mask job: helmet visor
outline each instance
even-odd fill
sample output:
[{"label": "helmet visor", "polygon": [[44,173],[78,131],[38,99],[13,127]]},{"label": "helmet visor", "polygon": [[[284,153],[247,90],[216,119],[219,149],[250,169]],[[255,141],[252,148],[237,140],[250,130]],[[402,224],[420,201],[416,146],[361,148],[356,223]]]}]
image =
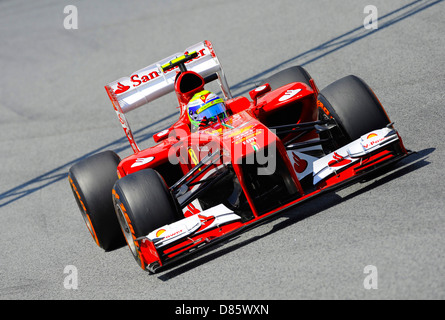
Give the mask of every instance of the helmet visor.
[{"label": "helmet visor", "polygon": [[210,121],[217,121],[217,117],[218,115],[221,120],[223,120],[227,117],[226,113],[226,109],[224,103],[216,103],[206,108],[206,106],[199,110],[197,110],[197,113],[199,117],[199,119],[203,119],[205,117]]}]

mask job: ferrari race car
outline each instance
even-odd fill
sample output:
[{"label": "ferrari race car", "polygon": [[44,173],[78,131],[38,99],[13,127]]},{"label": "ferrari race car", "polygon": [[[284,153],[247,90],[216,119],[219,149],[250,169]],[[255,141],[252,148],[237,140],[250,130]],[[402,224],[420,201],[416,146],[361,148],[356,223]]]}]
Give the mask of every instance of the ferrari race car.
[{"label": "ferrari race car", "polygon": [[[339,79],[320,91],[312,78],[304,68],[296,66],[282,70],[264,80],[249,92],[249,97],[233,97],[214,49],[209,41],[204,41],[109,84],[105,88],[134,153],[122,160],[114,151],[106,151],[82,160],[69,169],[69,182],[85,222],[96,244],[107,252],[127,245],[140,267],[153,273],[163,267],[230,237],[313,197],[341,188],[363,179],[375,171],[384,169],[410,154],[377,97],[364,81],[352,75]],[[179,119],[167,129],[153,135],[155,146],[141,150],[134,138],[125,114],[171,92],[175,92],[180,108]],[[207,84],[216,80],[226,111],[225,119],[218,117],[200,124],[198,131],[193,129],[187,107],[195,94],[202,92]]]}]

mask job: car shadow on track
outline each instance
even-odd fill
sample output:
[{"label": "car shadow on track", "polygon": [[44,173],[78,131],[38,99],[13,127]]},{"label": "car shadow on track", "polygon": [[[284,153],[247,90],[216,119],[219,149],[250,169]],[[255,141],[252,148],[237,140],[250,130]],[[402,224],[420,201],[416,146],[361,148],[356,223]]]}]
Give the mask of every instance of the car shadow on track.
[{"label": "car shadow on track", "polygon": [[[272,226],[271,230],[265,233],[234,244],[232,244],[235,240],[239,240],[241,236],[235,237],[190,256],[193,260],[187,262],[179,261],[158,274],[158,278],[163,281],[168,281],[213,260],[220,258],[236,250],[266,237],[290,226],[314,215],[318,214],[343,202],[383,185],[388,182],[420,169],[431,163],[427,159],[430,154],[435,151],[435,148],[429,148],[414,153],[408,157],[402,160],[391,169],[373,174],[367,178],[365,182],[370,182],[369,184],[343,197],[333,192],[322,195],[322,202],[318,197],[293,208],[282,214],[267,220],[261,225],[268,224]],[[274,223],[277,219],[284,217],[288,218],[275,224]]]}]

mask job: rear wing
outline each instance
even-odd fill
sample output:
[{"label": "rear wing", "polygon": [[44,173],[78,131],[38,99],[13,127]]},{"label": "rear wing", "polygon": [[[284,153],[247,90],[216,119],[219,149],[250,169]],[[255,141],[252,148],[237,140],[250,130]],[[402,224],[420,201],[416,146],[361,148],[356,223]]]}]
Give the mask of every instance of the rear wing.
[{"label": "rear wing", "polygon": [[185,63],[188,70],[194,71],[199,74],[204,78],[216,75],[223,94],[227,100],[232,98],[228,84],[221,66],[212,45],[210,41],[203,41],[188,48],[184,51],[170,56],[135,72],[127,77],[123,77],[106,85],[105,88],[112,103],[129,141],[135,153],[140,151],[135,141],[128,123],[124,114],[151,102],[165,95],[174,91],[174,83],[178,68],[177,67],[164,72],[162,66],[177,58],[187,53],[196,51],[198,54],[196,58]]}]

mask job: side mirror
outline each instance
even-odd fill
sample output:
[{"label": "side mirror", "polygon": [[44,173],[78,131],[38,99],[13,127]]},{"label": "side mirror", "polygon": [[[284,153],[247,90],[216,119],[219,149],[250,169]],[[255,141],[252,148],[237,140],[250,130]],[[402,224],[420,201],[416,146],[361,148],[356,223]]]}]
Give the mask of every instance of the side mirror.
[{"label": "side mirror", "polygon": [[272,90],[269,83],[267,83],[249,92],[249,94],[255,105],[257,104],[257,98]]},{"label": "side mirror", "polygon": [[156,142],[154,143],[158,143],[163,140],[167,138],[170,131],[171,130],[167,129],[153,135],[153,140]]}]

